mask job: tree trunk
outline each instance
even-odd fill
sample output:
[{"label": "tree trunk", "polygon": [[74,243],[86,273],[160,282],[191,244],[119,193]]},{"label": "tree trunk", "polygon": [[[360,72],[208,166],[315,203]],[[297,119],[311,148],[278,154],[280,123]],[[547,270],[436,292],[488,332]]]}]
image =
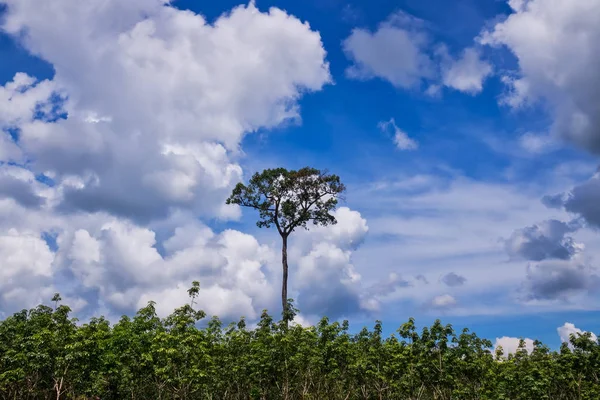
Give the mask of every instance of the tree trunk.
[{"label": "tree trunk", "polygon": [[287,235],[282,235],[282,265],[283,269],[282,290],[282,311],[286,317],[287,305],[287,292],[288,272],[287,249],[287,239],[288,239]]}]

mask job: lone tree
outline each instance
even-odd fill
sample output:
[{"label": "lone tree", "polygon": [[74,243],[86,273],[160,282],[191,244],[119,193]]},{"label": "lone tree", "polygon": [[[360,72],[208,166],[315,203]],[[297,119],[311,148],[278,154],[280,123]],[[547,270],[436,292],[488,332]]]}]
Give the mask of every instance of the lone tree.
[{"label": "lone tree", "polygon": [[341,195],[345,190],[345,186],[341,183],[339,177],[317,169],[306,167],[297,171],[293,170],[289,171],[283,168],[267,169],[260,173],[255,173],[247,185],[239,182],[225,203],[253,208],[259,211],[260,218],[256,226],[269,228],[274,224],[282,239],[282,265],[283,269],[282,292],[282,307],[285,319],[288,309],[287,289],[288,273],[287,246],[289,236],[295,229],[300,227],[308,229],[308,223],[324,226],[338,223],[330,212],[334,210]]}]

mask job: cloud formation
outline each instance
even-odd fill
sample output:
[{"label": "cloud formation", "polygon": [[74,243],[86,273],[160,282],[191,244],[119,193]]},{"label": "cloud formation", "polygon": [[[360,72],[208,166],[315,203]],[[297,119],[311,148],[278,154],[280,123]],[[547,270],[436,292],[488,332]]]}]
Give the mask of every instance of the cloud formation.
[{"label": "cloud formation", "polygon": [[[524,348],[530,355],[534,349],[534,340],[527,338],[520,338],[503,336],[505,337],[496,338],[494,345],[494,352],[498,347],[502,347],[503,353],[503,358],[507,358],[511,354],[515,354],[518,349],[521,340],[524,340]],[[574,334],[575,336],[586,333],[571,323],[567,322],[565,324],[557,328],[557,332],[562,343],[570,343],[570,335]],[[598,337],[593,333],[591,333],[591,340],[596,341]],[[569,344],[569,348],[573,349],[573,345]]]},{"label": "cloud formation", "polygon": [[445,295],[440,295],[436,296],[430,301],[430,305],[432,308],[439,309],[446,309],[454,307],[457,303],[457,301],[454,296],[447,294],[443,294]]},{"label": "cloud formation", "polygon": [[525,228],[519,229],[514,231],[510,238],[504,241],[505,248],[507,253],[511,259],[521,259],[533,261],[541,261],[547,259],[556,259],[567,260],[572,258],[575,254],[583,249],[582,245],[575,242],[573,238],[565,235],[575,232],[581,228],[581,224],[576,220],[569,223],[551,219]]},{"label": "cloud formation", "polygon": [[[216,314],[224,318],[256,317],[262,308],[277,308],[279,269],[277,251],[249,235],[233,230],[215,232],[198,220],[204,218],[234,219],[240,216],[240,209],[223,205],[227,193],[244,176],[238,161],[242,137],[257,130],[272,128],[301,117],[298,102],[304,93],[317,91],[332,81],[320,35],[298,19],[275,7],[263,13],[253,4],[237,7],[210,24],[201,15],[175,8],[160,0],[92,0],[84,3],[61,0],[41,4],[33,0],[7,0],[1,28],[31,52],[51,64],[55,71],[53,79],[41,81],[21,72],[0,89],[0,252],[3,260],[0,311],[9,312],[47,300],[55,290],[85,314],[100,309],[110,312],[129,312],[155,298],[161,316],[187,301],[186,289],[193,278],[202,282],[198,303],[209,315]],[[306,233],[299,249],[298,290],[308,309],[322,315],[324,304],[357,304],[350,311],[367,308],[350,257],[367,232],[366,221],[356,212],[340,208],[338,225]]]},{"label": "cloud formation", "polygon": [[451,287],[462,286],[467,280],[466,278],[457,274],[453,272],[450,272],[442,277],[442,282],[448,286]]},{"label": "cloud formation", "polygon": [[304,315],[327,315],[333,318],[344,316],[363,311],[368,312],[378,308],[378,303],[372,294],[364,290],[361,275],[357,272],[352,263],[352,253],[363,241],[369,229],[366,221],[361,214],[346,207],[341,207],[333,213],[338,222],[336,225],[312,228],[311,231],[298,231],[295,235],[290,253],[290,260],[299,260],[291,263],[292,285],[292,290],[297,293],[298,305]]},{"label": "cloud formation", "polygon": [[545,104],[554,120],[553,132],[593,153],[600,154],[600,68],[600,54],[595,50],[600,37],[600,3],[594,0],[574,1],[565,0],[549,2],[544,0],[508,0],[512,12],[507,18],[490,29],[483,32],[480,38],[480,43],[498,47],[503,45],[512,52],[518,61],[518,71],[505,74],[503,80],[509,90],[503,101],[513,107],[519,107],[541,101]]},{"label": "cloud formation", "polygon": [[[557,331],[562,343],[568,343],[569,348],[573,349],[573,345],[571,343],[571,336],[579,337],[587,332],[583,331],[575,326],[573,323],[565,322],[565,324],[557,328]],[[590,332],[590,340],[596,342],[598,339],[596,335],[592,332]]]},{"label": "cloud formation", "polygon": [[600,277],[597,275],[596,270],[588,265],[584,261],[576,259],[570,260],[546,260],[536,264],[530,264],[527,268],[527,278],[525,284],[526,295],[528,300],[555,300],[568,301],[570,297],[579,294],[585,294],[597,291],[600,287]]},{"label": "cloud formation", "polygon": [[[36,173],[51,173],[61,190],[63,211],[106,212],[142,222],[166,217],[174,208],[188,209],[203,215],[233,217],[236,209],[222,206],[222,199],[228,190],[243,174],[234,156],[244,135],[260,128],[271,128],[287,120],[299,118],[298,99],[303,92],[319,90],[331,80],[319,34],[306,24],[276,8],[262,14],[253,4],[238,7],[211,25],[200,15],[176,9],[159,1],[132,1],[125,5],[116,0],[75,4],[65,0],[40,5],[35,1],[9,1],[3,27],[8,33],[21,37],[26,48],[52,64],[56,72],[54,79],[34,86],[33,78],[20,74],[2,90],[3,108],[9,108],[2,124],[16,125],[20,133],[18,143]],[[69,98],[63,106],[69,117],[52,122],[35,120],[31,117],[36,101],[47,101],[51,87],[60,88]],[[22,94],[14,92],[19,86],[27,89]]]},{"label": "cloud formation", "polygon": [[121,312],[127,312],[142,306],[151,299],[159,299],[158,310],[163,316],[185,301],[190,280],[198,279],[203,286],[197,301],[209,315],[218,314],[226,318],[238,318],[241,314],[254,319],[256,315],[255,305],[269,306],[275,298],[276,291],[266,278],[266,264],[273,261],[273,252],[250,235],[228,230],[217,234],[197,222],[181,226],[164,243],[165,252],[161,255],[156,246],[156,235],[154,231],[115,219],[92,231],[81,229],[61,234],[57,240],[60,246],[56,262],[57,267],[68,270],[74,277],[82,292],[96,291],[107,306]]},{"label": "cloud formation", "polygon": [[431,95],[438,95],[441,86],[474,95],[482,91],[484,81],[492,74],[492,66],[481,58],[480,51],[472,47],[464,48],[459,57],[454,57],[450,54],[447,46],[443,44],[435,45],[427,29],[426,22],[403,12],[396,12],[380,23],[374,32],[361,28],[354,28],[349,37],[344,40],[343,45],[344,51],[353,64],[346,69],[346,74],[350,79],[366,80],[378,78],[388,81],[397,88],[408,89],[418,89],[426,83],[430,85],[426,92]]},{"label": "cloud formation", "polygon": [[573,187],[570,191],[553,195],[545,196],[542,201],[549,207],[554,208],[563,208],[569,212],[577,215],[584,219],[589,225],[600,229],[600,207],[597,206],[600,204],[600,169],[588,180]]},{"label": "cloud formation", "polygon": [[504,337],[496,338],[494,346],[494,353],[501,346],[503,353],[503,358],[507,358],[511,354],[516,354],[522,339],[524,342],[524,350],[529,354],[533,351],[534,347],[534,340],[527,338],[520,339],[522,338],[509,337],[505,336]]},{"label": "cloud formation", "polygon": [[[180,10],[161,0],[108,0],[70,1],[0,0],[8,6],[1,26],[30,53],[50,63],[55,71],[53,79],[41,80],[20,72],[0,89],[0,250],[9,261],[2,273],[0,311],[37,303],[56,290],[81,310],[104,309],[127,313],[151,299],[160,299],[159,312],[163,315],[187,300],[186,290],[192,278],[202,281],[200,304],[207,312],[229,318],[257,316],[261,308],[278,309],[280,271],[278,242],[230,230],[213,230],[201,221],[217,220],[219,224],[241,217],[240,209],[222,204],[232,185],[244,178],[241,144],[247,135],[299,120],[301,96],[325,88],[332,80],[320,35],[307,24],[277,8],[262,12],[251,2],[211,21],[193,12]],[[550,200],[559,209],[547,210],[534,201],[542,194],[536,184],[493,183],[473,179],[436,160],[434,168],[394,182],[382,182],[380,192],[363,185],[352,201],[364,196],[360,213],[344,207],[335,212],[340,224],[295,234],[290,244],[291,292],[306,319],[325,313],[333,317],[378,311],[385,301],[403,300],[426,306],[433,312],[472,312],[466,298],[491,287],[505,296],[523,281],[526,301],[569,301],[577,294],[595,293],[597,278],[592,257],[584,258],[576,227],[566,222],[574,213],[590,226],[600,227],[598,177]],[[425,22],[397,12],[372,31],[356,27],[342,45],[352,63],[346,74],[353,79],[381,78],[402,89],[426,88],[430,95],[447,87],[473,95],[482,91],[485,80],[502,69],[486,61],[486,49],[478,46],[455,50],[435,43]],[[503,78],[513,91],[506,101],[516,107],[522,90],[525,102],[543,99],[557,112],[556,131],[571,120],[581,121],[580,137],[594,136],[584,117],[592,112],[597,96],[574,83],[575,74],[597,77],[588,67],[596,56],[580,52],[582,65],[553,69],[556,88],[547,92],[531,56],[501,33],[518,17],[550,25],[546,19],[570,17],[559,14],[547,16],[540,1],[525,2],[512,1],[514,13],[483,36],[482,43],[510,46],[520,62],[520,70]],[[420,145],[392,119],[382,124],[400,150],[416,150]],[[516,145],[540,154],[551,149],[554,138],[543,134],[524,134]],[[513,259],[535,261],[526,272],[523,265],[505,264],[505,249]],[[549,55],[563,55],[563,50],[542,38]],[[369,231],[379,236],[358,252]],[[572,35],[561,21],[558,37]],[[43,285],[38,297],[25,295]],[[508,237],[504,249],[497,235]],[[571,11],[583,16],[579,3]],[[597,26],[583,20],[586,30]],[[460,308],[455,297],[460,290]]]},{"label": "cloud formation", "polygon": [[474,48],[465,48],[458,59],[453,59],[450,55],[446,47],[443,45],[437,53],[442,57],[441,71],[443,84],[447,87],[466,93],[473,95],[477,94],[483,90],[483,82],[493,73],[493,68],[489,63],[482,60],[480,52]]},{"label": "cloud formation", "polygon": [[0,268],[0,315],[7,310],[15,311],[24,305],[31,305],[48,299],[52,292],[52,262],[54,257],[44,240],[37,236],[26,232],[20,232],[15,229],[12,229],[0,236],[0,258],[2,262],[2,268]]},{"label": "cloud formation", "polygon": [[393,134],[393,140],[396,146],[400,150],[415,150],[419,148],[418,142],[408,136],[408,134],[402,130],[397,126],[394,118],[391,118],[389,121],[381,122],[378,125],[381,131],[385,133],[391,130]]},{"label": "cloud formation", "polygon": [[347,56],[354,62],[346,71],[346,75],[351,78],[365,80],[377,77],[388,81],[396,87],[407,89],[419,87],[424,79],[432,78],[436,74],[433,61],[426,51],[429,44],[429,39],[422,29],[423,21],[401,12],[390,15],[387,20],[381,22],[375,32],[360,28],[353,29],[349,37],[344,40],[343,48]]}]

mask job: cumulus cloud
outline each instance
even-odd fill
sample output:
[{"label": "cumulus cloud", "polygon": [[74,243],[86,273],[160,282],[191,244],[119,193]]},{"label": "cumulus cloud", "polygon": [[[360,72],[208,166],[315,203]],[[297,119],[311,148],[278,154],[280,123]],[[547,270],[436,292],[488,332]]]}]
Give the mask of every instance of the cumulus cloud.
[{"label": "cumulus cloud", "polygon": [[3,106],[0,112],[0,128],[17,127],[22,123],[29,121],[34,117],[35,111],[47,104],[49,99],[56,89],[54,82],[47,80],[38,82],[36,78],[30,76],[22,72],[16,73],[13,79],[0,88],[0,102]]},{"label": "cumulus cloud", "polygon": [[391,15],[379,25],[375,31],[356,27],[343,43],[344,51],[353,64],[345,71],[349,78],[363,80],[378,78],[388,81],[397,88],[409,89],[420,88],[424,83],[428,86],[425,93],[431,96],[438,96],[443,86],[474,95],[482,91],[484,82],[493,72],[492,66],[482,59],[480,51],[473,47],[464,48],[458,57],[452,56],[445,44],[434,45],[424,21],[403,12],[398,12]]},{"label": "cumulus cloud", "polygon": [[[525,281],[521,288],[524,294],[524,300],[537,302],[556,301],[569,302],[576,296],[581,295],[585,296],[595,292],[600,288],[600,279],[584,252],[585,246],[577,242],[569,235],[581,230],[585,225],[584,218],[579,217],[569,222],[565,222],[554,219],[550,219],[521,229],[515,230],[509,238],[503,241],[505,249],[511,260],[521,260],[536,261],[527,266],[526,277]],[[543,203],[553,208],[565,206],[565,201],[562,196],[554,196],[545,199]]]},{"label": "cumulus cloud", "polygon": [[[576,327],[573,323],[565,322],[565,324],[557,328],[558,333],[562,342],[567,343],[572,350],[573,347],[571,343],[570,344],[572,334],[576,338],[587,333]],[[590,340],[596,342],[598,338],[593,332],[590,332]]]},{"label": "cumulus cloud", "polygon": [[[182,216],[172,233],[159,242],[156,231],[118,218],[89,222],[84,228],[74,229],[70,223],[57,236],[58,251],[53,264],[57,269],[73,276],[72,285],[78,285],[76,291],[83,294],[98,293],[89,303],[100,303],[117,312],[130,312],[152,300],[158,300],[157,310],[160,315],[165,315],[188,300],[186,290],[192,280],[199,280],[202,286],[196,303],[210,315],[217,315],[225,319],[236,319],[242,316],[252,319],[258,317],[262,309],[267,308],[273,315],[278,313],[281,269],[278,246],[271,247],[260,243],[253,236],[229,229],[218,233],[198,221]],[[291,289],[305,318],[315,315],[329,315],[333,317],[371,310],[376,306],[372,299],[365,297],[360,275],[356,273],[351,261],[352,252],[359,246],[368,230],[365,220],[356,212],[343,207],[334,212],[339,224],[300,232],[293,237],[289,251],[290,257]]]},{"label": "cumulus cloud", "polygon": [[567,223],[552,219],[521,229],[515,230],[511,236],[504,241],[505,250],[511,259],[522,259],[534,261],[541,261],[547,259],[555,259],[568,260],[583,249],[583,245],[575,242],[572,237],[566,236],[569,233],[575,232],[582,227],[578,220]]},{"label": "cumulus cloud", "polygon": [[594,268],[577,259],[571,260],[545,260],[539,263],[527,265],[527,278],[525,284],[526,295],[528,300],[558,300],[567,301],[569,297],[577,294],[594,292],[600,288],[600,278],[597,274]]},{"label": "cumulus cloud", "polygon": [[[503,357],[507,358],[509,354],[515,354],[519,347],[520,341],[524,340],[524,350],[531,355],[534,349],[534,340],[527,338],[518,338],[505,336],[500,338],[496,338],[494,345],[494,351],[500,347],[502,347],[503,353]],[[570,336],[573,335],[577,336],[586,333],[571,323],[567,322],[565,324],[557,328],[558,335],[563,343],[569,343],[569,347],[573,350],[573,346],[570,343]],[[590,338],[593,342],[597,340],[597,336],[592,332]]]},{"label": "cumulus cloud", "polygon": [[292,248],[289,252],[291,261],[290,266],[292,281],[292,290],[298,294],[298,307],[304,315],[327,315],[333,318],[362,311],[372,311],[378,307],[377,300],[363,290],[362,277],[356,271],[352,263],[352,253],[363,241],[368,231],[366,220],[357,212],[345,207],[341,207],[333,213],[339,223],[325,227],[316,227],[308,231],[297,232],[293,241]]},{"label": "cumulus cloud", "polygon": [[369,230],[367,221],[359,212],[346,207],[340,207],[331,214],[336,218],[337,222],[335,225],[321,226],[311,226],[309,231],[302,230],[295,233],[296,239],[294,245],[294,251],[308,252],[313,248],[315,243],[329,243],[345,251],[357,249],[364,241]]},{"label": "cumulus cloud", "polygon": [[426,50],[429,44],[429,39],[422,29],[423,22],[405,13],[400,12],[393,14],[380,24],[375,32],[359,28],[354,29],[349,37],[344,40],[343,48],[347,56],[354,63],[346,71],[346,75],[351,78],[365,80],[377,77],[388,81],[395,86],[401,88],[414,88],[420,86],[423,79],[434,77],[435,73],[434,65]]},{"label": "cumulus cloud", "polygon": [[[287,120],[300,118],[297,100],[304,92],[318,90],[331,80],[319,34],[306,24],[276,8],[262,14],[253,4],[238,7],[211,25],[200,15],[176,9],[159,1],[132,1],[125,5],[116,0],[75,4],[65,0],[40,5],[35,1],[8,1],[3,30],[21,38],[25,47],[52,64],[56,74],[51,84],[43,82],[33,87],[33,79],[19,74],[4,90],[2,107],[8,102],[8,116],[1,116],[8,123],[18,123],[20,148],[32,162],[30,167],[37,172],[52,172],[63,196],[62,210],[103,211],[140,221],[163,218],[174,208],[186,208],[205,215],[231,217],[232,208],[222,206],[222,200],[231,186],[241,178],[241,169],[233,159],[243,135],[258,129],[274,127]],[[51,122],[29,118],[35,101],[50,93],[48,86],[56,86],[69,97],[64,106],[69,118]],[[15,87],[31,87],[20,96],[15,95]],[[74,177],[79,181],[75,186],[66,183]]]},{"label": "cumulus cloud", "polygon": [[[263,13],[252,3],[238,7],[209,24],[203,16],[176,8],[161,0],[93,0],[86,2],[63,0],[41,3],[34,0],[6,0],[1,29],[15,38],[26,50],[51,64],[55,72],[53,79],[41,81],[20,72],[0,89],[0,251],[3,261],[0,308],[4,313],[49,299],[55,289],[79,306],[128,313],[151,299],[157,300],[161,316],[187,301],[186,290],[191,280],[199,279],[202,289],[197,303],[209,313],[227,318],[256,317],[262,308],[275,309],[278,290],[272,272],[278,270],[274,251],[251,236],[232,230],[215,232],[197,220],[201,217],[238,218],[239,209],[222,204],[232,185],[243,177],[237,161],[243,136],[260,129],[272,128],[291,120],[300,121],[299,98],[305,93],[319,90],[331,80],[320,35],[300,20],[275,7]],[[355,277],[348,257],[363,239],[366,222],[348,210],[338,210],[341,224],[316,233],[330,248],[304,248],[304,256],[314,258],[312,268],[325,271],[326,280],[350,278],[339,287],[352,287]],[[27,160],[26,168],[6,164]]]},{"label": "cumulus cloud", "polygon": [[526,338],[521,339],[519,338],[503,336],[505,337],[497,338],[494,345],[494,352],[501,346],[503,353],[503,357],[506,358],[511,354],[515,354],[519,348],[521,340],[525,341],[524,342],[524,350],[529,354],[533,352],[534,346],[534,342],[532,339]]},{"label": "cumulus cloud", "polygon": [[23,153],[15,141],[15,137],[20,136],[19,127],[24,123],[33,121],[37,110],[44,107],[48,102],[56,88],[54,82],[46,80],[39,82],[33,77],[21,72],[15,74],[13,79],[0,88],[0,160],[7,162],[19,163],[23,162]]},{"label": "cumulus cloud", "polygon": [[7,165],[2,165],[0,168],[0,198],[9,198],[26,208],[39,208],[45,204],[46,200],[44,197],[38,194],[34,187],[35,177],[29,170],[15,166]]},{"label": "cumulus cloud", "polygon": [[569,322],[565,322],[564,326],[560,326],[555,330],[558,332],[558,336],[560,336],[560,342],[567,343],[570,349],[573,349],[574,346],[571,343],[571,336],[574,336],[576,338],[588,333],[590,334],[590,340],[594,342],[598,342],[598,337],[593,332],[589,332],[583,331],[575,326],[576,325]]},{"label": "cumulus cloud", "polygon": [[578,215],[586,221],[592,227],[600,228],[600,207],[597,206],[600,204],[600,170],[587,181],[576,186],[568,192],[544,197],[543,202],[548,206],[554,208],[563,208],[567,211]]},{"label": "cumulus cloud", "polygon": [[480,38],[481,43],[493,46],[505,46],[516,56],[518,63],[518,70],[513,73],[505,75],[503,79],[509,90],[504,101],[515,108],[542,100],[546,104],[554,118],[553,133],[567,139],[594,153],[600,153],[600,91],[598,85],[600,81],[600,56],[596,50],[596,45],[600,39],[600,3],[593,0],[575,2],[567,0],[549,2],[541,0],[517,1],[512,0],[508,1],[513,13],[489,30],[484,31]]},{"label": "cumulus cloud", "polygon": [[480,52],[474,48],[465,48],[459,58],[455,59],[450,56],[446,47],[442,46],[438,52],[443,59],[441,68],[443,84],[450,88],[473,95],[477,94],[482,91],[484,81],[493,73],[493,68],[489,63],[482,60]]},{"label": "cumulus cloud", "polygon": [[442,277],[442,282],[448,286],[452,287],[461,286],[468,280],[464,277],[453,272],[450,272]]},{"label": "cumulus cloud", "polygon": [[187,301],[186,290],[192,280],[200,280],[202,289],[196,301],[210,315],[216,314],[225,318],[237,318],[243,315],[249,318],[256,318],[257,308],[272,308],[276,292],[267,279],[268,271],[267,264],[273,262],[273,252],[267,246],[259,244],[253,236],[230,230],[217,234],[200,223],[193,223],[177,228],[171,237],[164,242],[165,253],[161,255],[156,246],[156,235],[154,231],[115,219],[94,230],[79,229],[73,232],[63,232],[58,238],[59,249],[55,265],[73,274],[82,291],[91,290],[98,291],[106,304],[119,311],[128,312],[143,305],[151,299],[158,300],[157,310],[163,316]]},{"label": "cumulus cloud", "polygon": [[304,327],[309,327],[314,325],[314,323],[309,319],[305,317],[302,314],[298,313],[300,314],[296,314],[292,322],[292,324],[298,325]]},{"label": "cumulus cloud", "polygon": [[359,286],[360,276],[355,271],[350,261],[350,253],[328,243],[323,243],[317,245],[312,251],[299,259],[297,263],[298,269],[295,275],[296,281],[293,287],[299,290],[298,300],[301,311],[310,314],[322,313],[326,315],[336,317],[353,313],[361,309]]},{"label": "cumulus cloud", "polygon": [[444,295],[435,296],[430,302],[430,306],[433,308],[440,309],[446,309],[454,307],[457,303],[457,300],[452,296],[448,294],[444,294]]},{"label": "cumulus cloud", "polygon": [[53,272],[52,267],[53,255],[45,241],[29,232],[20,232],[14,229],[0,234],[0,258],[2,262],[2,268],[0,268],[0,314],[6,310],[14,310],[37,305],[43,300],[49,300],[50,293],[52,293],[52,278]]},{"label": "cumulus cloud", "polygon": [[600,172],[591,179],[573,188],[564,204],[564,208],[568,211],[580,215],[591,225],[598,227],[600,227],[600,207],[597,206],[600,204]]}]

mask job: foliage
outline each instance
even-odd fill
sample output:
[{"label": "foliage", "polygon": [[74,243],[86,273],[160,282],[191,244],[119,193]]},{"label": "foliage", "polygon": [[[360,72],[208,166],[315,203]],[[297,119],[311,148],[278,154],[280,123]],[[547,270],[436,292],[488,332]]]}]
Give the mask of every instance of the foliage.
[{"label": "foliage", "polygon": [[336,207],[340,194],[346,191],[338,176],[329,174],[313,168],[306,167],[299,170],[288,170],[283,168],[267,169],[260,173],[255,173],[247,185],[238,183],[227,200],[226,204],[235,204],[256,209],[260,214],[260,219],[257,223],[258,227],[269,227],[275,225],[280,235],[286,237],[298,227],[307,228],[307,223],[311,222],[315,225],[328,225],[337,223],[334,217],[330,212]]},{"label": "foliage", "polygon": [[200,285],[195,281],[189,292],[192,301],[161,320],[157,315],[152,301],[132,318],[124,316],[114,326],[101,316],[83,324],[69,317],[70,307],[59,305],[60,295],[53,298],[54,308],[41,305],[33,309],[20,311],[0,322],[0,399],[25,399],[208,399],[262,400],[273,399],[330,399],[334,400],[427,399],[445,400],[454,399],[532,399],[600,399],[600,344],[586,336],[572,337],[570,346],[565,345],[556,353],[536,341],[531,355],[523,347],[515,354],[500,358],[491,351],[492,343],[464,329],[460,334],[438,321],[418,332],[412,318],[389,337],[383,337],[381,324],[378,320],[372,330],[364,328],[356,334],[350,334],[348,322],[330,322],[326,317],[314,326],[288,325],[297,311],[290,301],[281,321],[276,322],[265,310],[254,329],[248,329],[244,319],[225,327],[216,316],[198,327],[205,314],[192,308]]}]

